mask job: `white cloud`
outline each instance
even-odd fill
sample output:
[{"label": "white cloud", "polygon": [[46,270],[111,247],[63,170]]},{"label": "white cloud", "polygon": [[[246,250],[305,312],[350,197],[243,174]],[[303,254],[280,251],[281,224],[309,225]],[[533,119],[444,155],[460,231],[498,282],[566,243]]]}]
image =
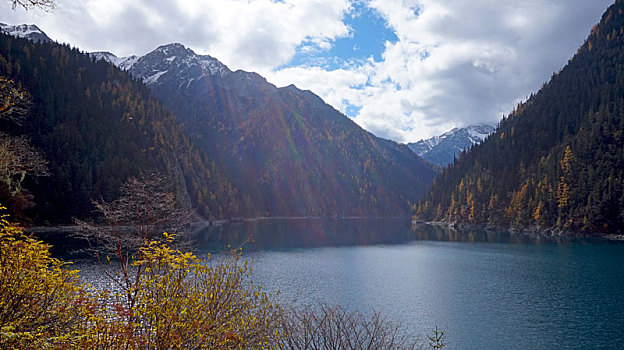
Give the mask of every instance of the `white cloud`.
[{"label": "white cloud", "polygon": [[[495,122],[536,89],[568,61],[612,0],[349,0],[212,0],[208,1],[176,0],[59,0],[59,8],[53,14],[42,14],[35,11],[11,10],[8,1],[0,2],[0,23],[36,23],[53,38],[88,51],[108,50],[120,55],[143,54],[162,44],[180,42],[200,53],[206,53],[218,58],[231,68],[256,71],[280,86],[293,84],[312,91],[343,112],[350,106],[361,108],[354,121],[379,136],[401,141],[411,141],[441,133],[453,127],[479,122]],[[320,59],[316,64],[311,60],[304,66],[282,68],[299,52],[328,52],[335,40],[353,35],[344,21],[346,14],[354,9],[350,1],[362,1],[379,12],[395,32],[398,41],[386,44],[381,60],[345,61],[340,68],[329,71]]]},{"label": "white cloud", "polygon": [[213,0],[209,1],[171,0],[87,0],[79,1],[59,0],[57,9],[51,14],[42,14],[35,11],[11,10],[9,2],[0,3],[0,21],[16,24],[25,22],[38,24],[49,36],[62,42],[68,42],[86,51],[107,50],[120,55],[143,54],[161,45],[173,42],[180,42],[200,53],[211,54],[233,68],[262,71],[287,63],[293,56],[298,45],[305,40],[317,43],[319,47],[327,49],[329,43],[337,38],[349,35],[349,29],[341,20],[350,5],[348,0],[287,0],[280,2],[268,0]]},{"label": "white cloud", "polygon": [[[332,86],[331,93],[338,92],[352,104],[362,107],[355,121],[377,135],[401,141],[412,141],[438,134],[455,126],[463,126],[479,122],[496,123],[503,114],[509,113],[515,104],[524,99],[550,77],[551,73],[560,69],[575,52],[611,1],[558,0],[502,1],[478,0],[467,2],[463,0],[426,0],[414,1],[388,0],[373,0],[368,4],[383,15],[399,39],[396,43],[387,43],[382,62],[366,63],[366,71],[369,75],[369,86],[361,90],[347,86],[345,76],[352,74],[352,81],[364,70],[357,66],[348,71],[335,72],[343,78],[334,80],[326,74],[321,81],[305,78],[301,72],[281,71],[274,74],[281,81],[290,80],[316,92],[328,100],[343,101],[330,95],[324,84],[329,81]],[[345,111],[345,103],[334,104]]]}]

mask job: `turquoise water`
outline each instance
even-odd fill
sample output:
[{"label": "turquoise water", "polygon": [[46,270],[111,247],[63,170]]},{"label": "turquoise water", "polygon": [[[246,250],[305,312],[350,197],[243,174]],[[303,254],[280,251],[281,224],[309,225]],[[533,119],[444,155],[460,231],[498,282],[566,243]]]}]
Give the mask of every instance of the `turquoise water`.
[{"label": "turquoise water", "polygon": [[279,299],[283,302],[299,304],[322,303],[339,304],[367,313],[376,310],[401,323],[411,333],[426,336],[436,325],[446,332],[447,349],[624,349],[624,245],[587,240],[554,242],[485,231],[470,231],[458,232],[431,226],[412,226],[408,220],[394,219],[269,220],[227,225],[203,231],[197,235],[199,255],[221,249],[228,245],[237,246],[246,240],[245,255],[254,261],[254,280],[270,291],[280,290]]}]

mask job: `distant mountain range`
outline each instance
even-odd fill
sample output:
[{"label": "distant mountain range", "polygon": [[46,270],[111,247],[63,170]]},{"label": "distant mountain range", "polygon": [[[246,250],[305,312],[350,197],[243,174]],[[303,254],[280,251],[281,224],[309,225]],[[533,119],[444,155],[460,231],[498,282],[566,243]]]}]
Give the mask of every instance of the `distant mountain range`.
[{"label": "distant mountain range", "polygon": [[495,126],[486,124],[479,124],[461,128],[455,128],[441,135],[413,143],[408,143],[407,146],[418,155],[432,163],[443,167],[451,164],[456,157],[463,151],[476,144],[481,142],[497,128]]},{"label": "distant mountain range", "polygon": [[624,0],[617,0],[604,14],[575,55],[562,70],[552,76],[550,81],[501,121],[495,133],[470,151],[438,176],[427,199],[419,203],[416,215],[421,219],[486,224],[493,226],[548,229],[557,232],[570,230],[605,233],[624,233],[624,93],[624,80],[622,76],[624,64]]},{"label": "distant mountain range", "polygon": [[[121,180],[147,167],[162,169],[173,174],[181,190],[181,196],[204,216],[220,218],[269,216],[400,216],[409,214],[409,207],[424,195],[435,174],[433,168],[404,145],[378,138],[364,130],[309,91],[302,91],[293,86],[278,88],[256,73],[231,70],[213,57],[197,54],[180,44],[164,45],[144,56],[120,58],[108,52],[84,53],[52,42],[35,26],[4,26],[6,33],[31,40],[37,44],[4,36],[2,40],[14,43],[2,46],[13,51],[0,54],[11,59],[0,71],[0,75],[8,75],[30,91],[36,101],[32,118],[22,128],[45,153],[51,164],[52,177],[39,179],[31,185],[40,219],[60,221],[89,212],[90,199],[115,197]],[[18,47],[28,46],[30,55],[24,55]],[[159,102],[153,100],[145,86],[149,87]],[[168,117],[170,110],[176,118],[173,125]],[[17,64],[22,68],[18,73],[10,68]],[[141,80],[145,85],[134,80],[124,71]],[[139,129],[123,127],[128,122]],[[121,69],[110,70],[110,63]]]}]

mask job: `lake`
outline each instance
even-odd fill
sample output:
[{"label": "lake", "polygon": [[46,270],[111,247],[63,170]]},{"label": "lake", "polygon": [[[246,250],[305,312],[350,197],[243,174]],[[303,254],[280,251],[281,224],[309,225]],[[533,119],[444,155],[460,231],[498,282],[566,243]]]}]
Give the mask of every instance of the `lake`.
[{"label": "lake", "polygon": [[[197,253],[200,257],[224,251],[228,246],[237,247],[242,244],[245,256],[253,262],[253,281],[271,292],[280,291],[278,298],[282,303],[299,305],[320,303],[339,304],[364,313],[380,311],[394,321],[400,322],[408,332],[425,337],[436,326],[445,331],[447,349],[623,349],[624,341],[624,244],[595,240],[547,240],[506,233],[480,230],[454,230],[439,226],[413,225],[406,219],[270,219],[235,223],[208,228],[194,234]],[[76,266],[89,278],[98,274],[96,266],[82,263]]]},{"label": "lake", "polygon": [[199,255],[220,250],[228,245],[237,246],[251,236],[253,241],[243,245],[246,256],[254,261],[254,280],[270,291],[280,290],[279,300],[299,304],[318,303],[338,304],[367,313],[378,310],[402,324],[408,331],[425,336],[436,326],[444,330],[448,349],[623,349],[624,340],[624,245],[593,240],[551,241],[488,231],[457,231],[429,225],[412,226],[408,219],[302,219],[298,220],[263,220],[226,225],[205,230],[198,235]]}]

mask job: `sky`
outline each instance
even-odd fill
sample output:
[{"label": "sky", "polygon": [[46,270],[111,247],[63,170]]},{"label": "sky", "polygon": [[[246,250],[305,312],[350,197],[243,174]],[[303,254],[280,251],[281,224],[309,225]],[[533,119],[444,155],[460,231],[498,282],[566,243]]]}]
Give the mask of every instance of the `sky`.
[{"label": "sky", "polygon": [[378,136],[400,142],[412,142],[440,134],[454,127],[462,127],[478,123],[496,123],[564,66],[582,44],[612,0],[266,0],[58,0],[54,11],[12,9],[9,0],[0,0],[0,22],[10,24],[36,24],[54,40],[67,43],[86,51],[110,51],[118,56],[143,55],[161,45],[179,41],[199,54],[210,54],[234,70],[255,71],[277,86],[295,85],[299,88],[312,91],[367,130]]}]

